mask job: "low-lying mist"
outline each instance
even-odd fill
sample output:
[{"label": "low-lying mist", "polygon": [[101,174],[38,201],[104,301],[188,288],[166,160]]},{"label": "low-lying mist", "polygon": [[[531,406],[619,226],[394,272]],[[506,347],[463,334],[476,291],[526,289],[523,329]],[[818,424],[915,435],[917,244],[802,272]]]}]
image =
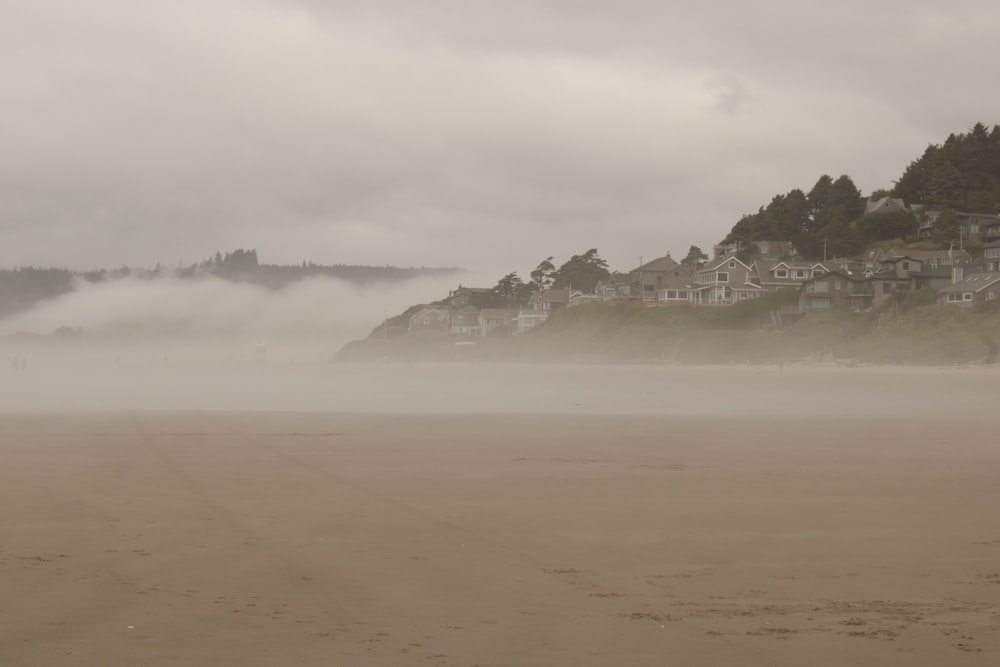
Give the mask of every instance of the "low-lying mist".
[{"label": "low-lying mist", "polygon": [[151,355],[173,359],[216,360],[254,358],[262,349],[268,357],[285,360],[330,359],[347,340],[365,337],[381,320],[399,313],[411,305],[441,299],[457,284],[454,275],[362,286],[329,277],[311,277],[278,290],[211,277],[194,280],[163,278],[153,280],[123,279],[100,283],[80,282],[72,292],[0,321],[0,335],[6,339],[6,348],[14,354],[25,354],[41,345],[51,354],[111,356],[121,362],[138,354],[144,360]]},{"label": "low-lying mist", "polygon": [[[814,414],[899,417],[923,412],[980,415],[982,402],[996,384],[998,368],[856,368],[797,365],[616,365],[473,363],[330,364],[345,341],[365,337],[382,321],[414,305],[442,298],[456,286],[456,277],[427,277],[405,282],[359,286],[328,278],[314,278],[278,290],[208,278],[197,280],[124,280],[80,285],[72,292],[0,322],[0,413],[145,410],[188,410],[471,414],[476,413],[593,415],[606,414],[716,415],[720,418]],[[475,277],[462,276],[462,283],[481,284]]]}]

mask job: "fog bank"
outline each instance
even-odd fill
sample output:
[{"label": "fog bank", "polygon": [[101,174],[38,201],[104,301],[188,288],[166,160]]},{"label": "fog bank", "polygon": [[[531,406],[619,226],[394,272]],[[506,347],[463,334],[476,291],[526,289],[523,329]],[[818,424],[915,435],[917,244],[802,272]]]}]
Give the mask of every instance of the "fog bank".
[{"label": "fog bank", "polygon": [[[210,277],[194,280],[167,278],[152,280],[124,279],[98,283],[79,282],[75,290],[25,312],[0,321],[0,337],[24,333],[47,335],[61,329],[66,335],[46,346],[50,355],[88,358],[95,356],[136,359],[152,356],[206,361],[252,357],[261,343],[269,356],[286,360],[329,359],[346,341],[364,337],[384,319],[400,313],[412,304],[429,302],[443,297],[467,276],[440,276],[362,286],[325,276],[307,279],[277,290]],[[13,354],[28,354],[35,344],[23,337],[0,344]]]},{"label": "fog bank", "polygon": [[762,417],[814,415],[837,416],[875,416],[897,421],[916,414],[941,414],[952,420],[964,416],[982,418],[982,404],[1000,379],[1000,369],[979,367],[940,368],[807,366],[665,366],[466,364],[342,364],[313,361],[226,359],[213,360],[152,357],[116,360],[108,357],[76,358],[41,354],[28,358],[27,369],[0,368],[0,412],[123,411],[173,410],[414,414],[696,415],[731,420],[737,433],[742,421]]}]

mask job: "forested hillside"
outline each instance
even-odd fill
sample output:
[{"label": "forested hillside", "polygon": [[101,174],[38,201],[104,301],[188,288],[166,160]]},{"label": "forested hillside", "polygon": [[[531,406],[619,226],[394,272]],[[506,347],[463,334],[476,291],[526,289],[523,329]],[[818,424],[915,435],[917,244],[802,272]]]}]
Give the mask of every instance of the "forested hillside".
[{"label": "forested hillside", "polygon": [[[762,240],[791,241],[802,255],[809,259],[856,255],[873,242],[892,239],[912,240],[919,224],[916,216],[906,211],[865,215],[865,199],[848,174],[835,179],[823,174],[807,193],[798,188],[777,196],[755,213],[744,215],[734,226],[723,242],[730,243]],[[1000,213],[1000,125],[989,130],[979,122],[966,134],[953,134],[941,145],[930,145],[921,157],[910,164],[892,189],[876,190],[870,197],[890,196],[903,199],[908,206],[918,205],[942,211],[991,214]]]},{"label": "forested hillside", "polygon": [[893,189],[893,195],[904,199],[910,204],[921,204],[939,209],[983,213],[1000,213],[1000,126],[994,125],[990,131],[981,123],[977,123],[968,134],[951,134],[943,144],[929,146],[921,157],[910,164]]}]

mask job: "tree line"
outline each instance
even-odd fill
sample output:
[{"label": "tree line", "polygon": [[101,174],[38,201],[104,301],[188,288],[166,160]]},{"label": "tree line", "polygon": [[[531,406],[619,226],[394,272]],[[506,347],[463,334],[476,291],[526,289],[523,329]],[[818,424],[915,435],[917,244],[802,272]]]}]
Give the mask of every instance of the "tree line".
[{"label": "tree line", "polygon": [[77,282],[98,283],[126,278],[145,280],[169,277],[185,280],[213,277],[236,282],[244,282],[272,289],[279,289],[306,278],[320,276],[336,278],[361,285],[383,282],[401,281],[421,276],[442,275],[460,272],[458,268],[441,268],[350,265],[342,264],[322,265],[304,261],[299,265],[276,265],[260,263],[255,249],[240,248],[226,253],[218,252],[206,259],[189,264],[180,263],[173,269],[158,264],[152,269],[123,266],[119,268],[77,271],[61,268],[20,267],[11,269],[0,269],[0,318],[25,310],[42,301],[58,297],[73,290]]},{"label": "tree line", "polygon": [[552,256],[543,259],[529,275],[529,280],[525,281],[516,271],[506,274],[487,292],[473,297],[471,304],[479,308],[488,307],[509,308],[527,304],[534,294],[546,289],[562,289],[567,288],[593,294],[599,282],[606,280],[611,276],[607,263],[599,254],[597,248],[592,248],[582,253],[573,256],[557,268]]},{"label": "tree line", "polygon": [[[725,238],[724,243],[739,243],[764,240],[791,241],[800,254],[809,259],[818,259],[824,256],[855,256],[874,242],[893,239],[908,240],[915,237],[919,224],[917,216],[908,211],[865,215],[866,199],[847,174],[834,179],[828,175],[822,175],[807,193],[798,188],[777,196],[755,213],[743,215]],[[957,213],[1000,213],[1000,125],[989,130],[978,122],[969,133],[950,135],[943,145],[930,145],[921,157],[910,164],[892,189],[877,190],[870,195],[875,199],[886,196],[902,199],[909,206],[917,205],[942,212],[931,240],[941,243],[957,240]]]}]

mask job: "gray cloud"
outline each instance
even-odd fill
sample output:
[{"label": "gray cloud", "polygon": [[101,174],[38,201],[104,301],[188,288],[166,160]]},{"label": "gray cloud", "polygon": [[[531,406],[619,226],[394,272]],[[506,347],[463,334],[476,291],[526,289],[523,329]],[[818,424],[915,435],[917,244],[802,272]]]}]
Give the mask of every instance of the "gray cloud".
[{"label": "gray cloud", "polygon": [[626,268],[639,254],[713,244],[745,213],[792,187],[808,188],[821,173],[849,173],[864,191],[887,186],[927,145],[979,122],[995,122],[1000,93],[988,82],[1000,49],[990,32],[1000,19],[992,3],[836,3],[773,2],[768,4],[627,2],[322,2],[265,0],[153,3],[118,0],[0,0],[0,220],[4,233],[0,265],[67,264],[77,267],[191,261],[221,248],[257,246],[263,260],[452,265],[526,271],[545,255],[560,258],[596,245],[615,267]]}]

